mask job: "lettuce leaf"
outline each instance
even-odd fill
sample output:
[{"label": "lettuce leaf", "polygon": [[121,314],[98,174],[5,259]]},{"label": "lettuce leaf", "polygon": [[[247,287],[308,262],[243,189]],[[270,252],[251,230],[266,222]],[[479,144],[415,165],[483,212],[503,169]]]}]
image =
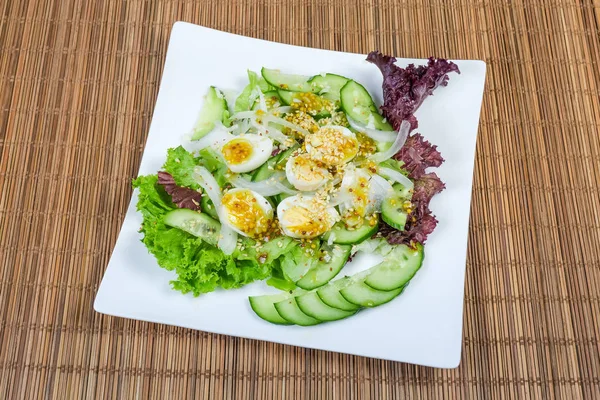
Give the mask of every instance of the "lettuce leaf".
[{"label": "lettuce leaf", "polygon": [[460,73],[458,66],[450,61],[431,57],[426,65],[416,66],[410,63],[405,69],[395,65],[396,60],[394,57],[386,56],[379,52],[374,51],[368,54],[367,60],[379,68],[383,76],[383,87],[384,103],[381,108],[386,119],[391,122],[395,129],[399,129],[401,122],[407,119],[411,124],[411,130],[417,128],[418,124],[414,114],[426,98],[431,95],[438,86],[447,86],[449,78],[447,74],[451,72]]},{"label": "lettuce leaf", "polygon": [[201,209],[200,203],[202,199],[201,197],[201,193],[196,190],[190,188],[177,185],[172,175],[167,172],[161,171],[158,174],[158,184],[160,184],[171,197],[172,202],[176,204],[180,208],[187,208],[196,211],[200,211]]},{"label": "lettuce leaf", "polygon": [[[177,276],[171,283],[173,288],[184,293],[191,293],[195,296],[212,291],[220,287],[225,289],[236,288],[257,280],[263,280],[270,276],[274,261],[275,251],[272,255],[267,247],[259,248],[258,253],[253,245],[254,241],[248,239],[245,248],[227,256],[220,250],[181,230],[167,226],[163,222],[163,218],[166,213],[176,208],[170,197],[159,183],[157,175],[138,176],[133,182],[133,187],[139,189],[137,208],[143,217],[141,231],[143,235],[142,241],[161,267],[176,272]],[[288,245],[277,246],[279,254],[288,250]]]},{"label": "lettuce leaf", "polygon": [[235,112],[246,111],[251,109],[255,101],[258,96],[258,91],[265,92],[275,89],[270,85],[260,76],[256,73],[249,70],[247,71],[248,75],[249,83],[243,90],[236,100],[234,108]]},{"label": "lettuce leaf", "polygon": [[200,186],[194,179],[192,174],[195,166],[199,165],[199,163],[190,152],[186,150],[181,146],[168,149],[167,154],[167,159],[162,169],[171,175],[178,186],[187,187],[194,189],[200,188]]}]

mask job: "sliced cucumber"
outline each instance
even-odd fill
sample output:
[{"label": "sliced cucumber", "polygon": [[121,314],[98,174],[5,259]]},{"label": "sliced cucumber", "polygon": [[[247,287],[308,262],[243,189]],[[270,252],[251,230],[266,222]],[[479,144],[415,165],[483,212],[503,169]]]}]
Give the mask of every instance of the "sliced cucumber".
[{"label": "sliced cucumber", "polygon": [[275,307],[274,303],[282,301],[290,297],[291,295],[287,293],[280,293],[280,294],[256,296],[250,296],[249,300],[251,307],[258,316],[267,321],[275,324],[290,325],[290,322],[280,316]]},{"label": "sliced cucumber", "polygon": [[300,147],[296,144],[277,155],[271,158],[254,172],[252,176],[252,181],[262,181],[267,179],[273,175],[276,170],[283,170],[289,156]]},{"label": "sliced cucumber", "polygon": [[201,205],[202,212],[207,214],[214,219],[217,220],[219,219],[218,216],[215,206],[207,195],[202,196]]},{"label": "sliced cucumber", "polygon": [[324,303],[315,292],[310,292],[303,295],[296,297],[296,301],[301,311],[314,318],[321,321],[332,321],[342,319],[355,314],[357,310],[351,311],[345,311],[331,307]]},{"label": "sliced cucumber", "polygon": [[266,68],[262,67],[261,72],[263,77],[270,85],[280,89],[299,92],[311,92],[313,88],[308,81],[310,77],[301,75],[287,74],[283,73],[279,70]]},{"label": "sliced cucumber", "polygon": [[[294,92],[285,90],[278,90],[278,93],[282,101],[282,103],[289,106],[293,103],[295,98],[298,98],[298,92]],[[331,115],[330,111],[325,108],[327,107],[323,107],[319,110],[314,112],[309,112],[309,115],[316,119],[330,117]]]},{"label": "sliced cucumber", "polygon": [[262,181],[267,179],[273,175],[275,166],[278,160],[280,155],[270,158],[267,162],[263,164],[253,173],[252,177],[252,181]]},{"label": "sliced cucumber", "polygon": [[399,295],[402,291],[403,287],[390,291],[381,291],[374,289],[361,281],[351,283],[349,286],[340,290],[340,294],[348,301],[358,306],[367,307],[374,307],[388,302]]},{"label": "sliced cucumber", "polygon": [[346,263],[351,251],[351,246],[347,245],[335,245],[327,250],[331,257],[330,262],[319,261],[299,280],[295,284],[302,289],[310,290],[324,285],[336,276]]},{"label": "sliced cucumber", "polygon": [[404,209],[403,204],[405,200],[395,195],[386,198],[383,202],[381,212],[382,218],[387,224],[400,231],[404,230],[405,225],[407,220],[408,214]]},{"label": "sliced cucumber", "polygon": [[338,222],[333,226],[331,230],[324,235],[324,240],[327,241],[331,235],[334,235],[333,243],[342,244],[356,244],[360,243],[374,235],[378,229],[378,221],[373,227],[366,221],[359,229],[349,230],[343,222]]},{"label": "sliced cucumber", "polygon": [[213,86],[211,86],[208,91],[207,95],[205,97],[205,101],[193,130],[191,139],[196,140],[200,139],[213,130],[216,122],[223,120],[225,114],[228,110],[227,103],[223,94]]},{"label": "sliced cucumber", "polygon": [[208,216],[208,215],[187,209],[176,209],[165,214],[164,219],[165,224],[172,227],[178,228],[195,236],[200,238],[210,244],[216,246],[221,227],[220,223]]},{"label": "sliced cucumber", "polygon": [[368,125],[372,122],[377,130],[384,130],[393,131],[393,127],[388,122],[384,121],[384,117],[380,115],[369,93],[362,85],[350,79],[340,90],[340,95],[341,105],[345,113],[355,120],[363,124]]},{"label": "sliced cucumber", "polygon": [[400,245],[393,250],[386,258],[365,280],[365,284],[377,290],[386,291],[390,291],[395,290],[404,286],[409,282],[420,268],[422,264],[424,252],[423,251],[423,246],[419,245],[415,250],[405,245]]},{"label": "sliced cucumber", "polygon": [[274,305],[279,315],[285,320],[291,323],[303,326],[309,326],[319,324],[321,321],[310,316],[304,313],[299,307],[294,297],[292,297],[285,300],[275,303]]},{"label": "sliced cucumber", "polygon": [[284,105],[288,105],[289,107],[293,101],[293,96],[294,92],[288,90],[278,89],[278,95]]},{"label": "sliced cucumber", "polygon": [[327,73],[323,75],[317,75],[310,78],[308,82],[319,89],[319,94],[325,98],[334,101],[340,101],[340,91],[343,86],[349,81],[349,79],[339,75]]},{"label": "sliced cucumber", "polygon": [[331,307],[346,311],[354,311],[359,309],[359,306],[349,302],[340,294],[340,289],[348,285],[351,281],[349,277],[345,277],[330,283],[316,290],[317,294],[322,301],[327,305]]},{"label": "sliced cucumber", "polygon": [[404,186],[399,183],[393,184],[393,188],[395,192],[400,198],[409,200],[412,198],[412,194],[413,190]]}]

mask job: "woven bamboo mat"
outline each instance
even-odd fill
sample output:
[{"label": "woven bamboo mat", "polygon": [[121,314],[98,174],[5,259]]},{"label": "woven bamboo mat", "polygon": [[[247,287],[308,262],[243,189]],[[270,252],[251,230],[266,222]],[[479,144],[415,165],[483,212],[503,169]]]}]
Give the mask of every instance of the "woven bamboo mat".
[{"label": "woven bamboo mat", "polygon": [[[160,1],[4,0],[0,2],[0,398],[98,399],[102,398],[363,399],[587,399],[600,398],[600,0],[250,0]],[[136,175],[152,114],[172,23],[178,19],[249,36],[305,46],[364,53],[374,49],[409,57],[483,58],[489,66],[477,149],[466,284],[462,365],[456,370],[440,370],[240,339],[98,315],[91,306],[131,196],[130,179]]]}]

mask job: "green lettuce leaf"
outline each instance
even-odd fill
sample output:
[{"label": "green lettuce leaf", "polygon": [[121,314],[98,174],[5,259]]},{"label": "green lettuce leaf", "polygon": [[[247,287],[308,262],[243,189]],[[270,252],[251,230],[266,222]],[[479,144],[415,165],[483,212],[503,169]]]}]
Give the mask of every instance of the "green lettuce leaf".
[{"label": "green lettuce leaf", "polygon": [[265,81],[263,77],[252,71],[249,70],[247,71],[248,75],[249,83],[243,90],[236,100],[234,108],[235,112],[246,111],[251,109],[258,95],[257,90],[264,92],[275,89]]},{"label": "green lettuce leaf", "polygon": [[181,146],[168,149],[167,154],[167,159],[162,168],[174,178],[175,182],[178,186],[189,187],[193,189],[197,189],[201,186],[194,180],[192,173],[195,166],[200,165],[191,153],[186,150]]},{"label": "green lettuce leaf", "polygon": [[[173,288],[184,293],[191,293],[195,296],[212,291],[219,287],[226,289],[237,288],[254,281],[268,278],[278,257],[294,244],[287,238],[283,239],[280,247],[275,241],[269,246],[254,247],[255,243],[252,239],[244,239],[244,249],[239,249],[228,257],[219,249],[181,230],[167,226],[163,222],[164,214],[176,208],[169,196],[159,184],[156,175],[140,176],[133,181],[133,187],[139,189],[137,208],[143,216],[143,222],[141,230],[143,237],[142,241],[161,267],[176,272],[177,276],[171,283]],[[171,152],[180,156],[180,164],[184,159],[181,152]]]}]

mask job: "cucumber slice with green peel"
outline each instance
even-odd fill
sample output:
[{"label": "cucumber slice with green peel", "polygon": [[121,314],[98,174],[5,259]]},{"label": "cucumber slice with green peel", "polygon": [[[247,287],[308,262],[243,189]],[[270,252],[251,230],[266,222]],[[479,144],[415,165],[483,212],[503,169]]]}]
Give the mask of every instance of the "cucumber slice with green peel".
[{"label": "cucumber slice with green peel", "polygon": [[394,194],[383,201],[381,210],[381,214],[382,218],[387,224],[400,231],[404,230],[405,225],[407,220],[408,214],[404,207],[404,204],[406,200]]},{"label": "cucumber slice with green peel", "polygon": [[314,318],[321,321],[333,321],[345,318],[355,314],[358,310],[346,311],[331,307],[324,303],[315,292],[310,292],[303,295],[296,297],[296,301],[301,311]]},{"label": "cucumber slice with green peel", "polygon": [[279,315],[274,305],[276,302],[280,302],[292,296],[287,293],[281,293],[272,295],[251,296],[248,298],[252,309],[259,317],[271,323],[283,325],[288,325],[292,324]]},{"label": "cucumber slice with green peel", "polygon": [[285,320],[291,323],[303,326],[310,326],[315,325],[320,323],[321,321],[310,316],[304,313],[299,307],[294,297],[292,297],[279,302],[274,303],[275,308],[280,316]]},{"label": "cucumber slice with green peel", "polygon": [[213,86],[211,86],[208,91],[207,95],[205,97],[205,101],[193,130],[191,140],[198,140],[200,139],[213,130],[217,121],[221,121],[225,118],[225,114],[228,113],[227,103],[223,94]]},{"label": "cucumber slice with green peel", "polygon": [[372,273],[368,275],[364,282],[374,289],[382,291],[392,291],[405,286],[411,280],[422,265],[424,254],[422,245],[418,245],[417,249],[412,249],[405,245],[400,245],[389,254],[384,261],[375,268]]},{"label": "cucumber slice with green peel", "polygon": [[340,91],[340,99],[342,108],[346,114],[356,121],[365,125],[373,124],[375,129],[390,131],[395,130],[388,122],[384,121],[384,117],[380,115],[376,106],[367,90],[357,82],[350,80],[344,85]]},{"label": "cucumber slice with green peel", "polygon": [[329,262],[319,261],[299,280],[295,282],[297,286],[303,289],[308,290],[323,286],[336,276],[346,263],[351,251],[351,246],[347,245],[335,245],[327,250],[331,258]]},{"label": "cucumber slice with green peel", "polygon": [[205,213],[215,220],[219,220],[219,218],[213,203],[207,195],[202,196],[201,204],[201,208],[203,213]]},{"label": "cucumber slice with green peel", "polygon": [[283,73],[279,70],[275,69],[270,69],[262,67],[261,72],[263,77],[270,85],[280,89],[298,92],[316,92],[308,81],[311,77],[307,76]]},{"label": "cucumber slice with green peel", "polygon": [[318,93],[328,100],[336,101],[340,101],[340,91],[343,86],[350,80],[342,76],[330,73],[327,73],[323,75],[317,75],[310,78],[308,82],[319,89]]},{"label": "cucumber slice with green peel", "polygon": [[256,182],[265,180],[269,178],[273,175],[278,160],[280,155],[276,155],[278,156],[272,157],[263,164],[253,173],[252,177],[252,181]]},{"label": "cucumber slice with green peel", "polygon": [[187,209],[176,209],[166,213],[163,220],[166,225],[180,229],[202,239],[209,244],[216,246],[217,244],[221,226],[219,222],[213,219],[207,215],[202,213]]},{"label": "cucumber slice with green peel", "polygon": [[381,291],[374,289],[366,284],[362,281],[357,281],[340,290],[340,294],[349,302],[362,307],[375,307],[390,301],[399,295],[402,291],[403,287],[390,291]]},{"label": "cucumber slice with green peel", "polygon": [[350,284],[352,279],[344,277],[320,288],[316,292],[320,299],[328,306],[345,311],[355,311],[359,309],[359,306],[349,302],[340,294],[340,289]]},{"label": "cucumber slice with green peel", "polygon": [[389,149],[393,143],[394,142],[385,142],[377,141],[376,144],[376,148],[378,152],[383,152]]},{"label": "cucumber slice with green peel", "polygon": [[378,221],[373,227],[367,222],[357,229],[351,230],[347,228],[343,222],[338,222],[322,237],[325,241],[329,240],[330,236],[334,235],[333,243],[342,244],[358,244],[374,235],[378,229]]},{"label": "cucumber slice with green peel", "polygon": [[[301,96],[301,92],[295,92],[284,90],[278,90],[278,93],[281,99],[283,104],[288,106],[292,104],[299,93]],[[329,117],[331,116],[331,112],[324,107],[315,113],[309,113],[313,118],[318,119]],[[331,99],[326,99],[329,100]]]},{"label": "cucumber slice with green peel", "polygon": [[278,95],[281,100],[283,104],[288,106],[291,105],[291,104],[293,100],[293,96],[294,92],[287,90],[280,89],[277,91]]},{"label": "cucumber slice with green peel", "polygon": [[413,189],[409,188],[406,187],[399,183],[397,183],[392,186],[395,192],[400,198],[410,200],[412,197]]},{"label": "cucumber slice with green peel", "polygon": [[271,158],[254,172],[252,176],[252,181],[262,181],[267,179],[273,175],[276,170],[284,171],[287,160],[290,155],[299,148],[299,145],[294,145],[277,155]]}]

